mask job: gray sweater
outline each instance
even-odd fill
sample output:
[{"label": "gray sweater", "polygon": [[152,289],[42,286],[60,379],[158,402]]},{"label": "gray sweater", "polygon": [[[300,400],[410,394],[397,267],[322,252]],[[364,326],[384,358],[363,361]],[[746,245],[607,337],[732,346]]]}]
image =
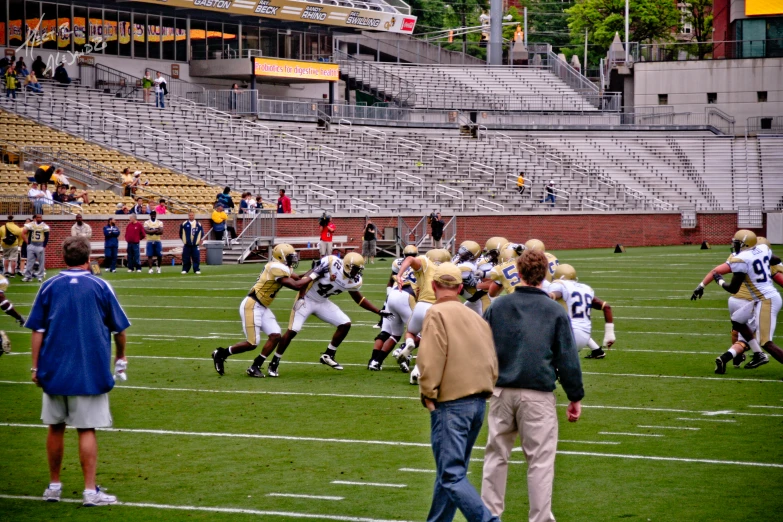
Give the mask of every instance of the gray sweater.
[{"label": "gray sweater", "polygon": [[496,386],[544,391],[553,391],[558,377],[569,401],[580,401],[584,396],[580,362],[568,315],[561,305],[550,299],[544,291],[531,287],[517,287],[513,293],[495,299],[484,316],[491,328],[498,358],[499,372]]}]

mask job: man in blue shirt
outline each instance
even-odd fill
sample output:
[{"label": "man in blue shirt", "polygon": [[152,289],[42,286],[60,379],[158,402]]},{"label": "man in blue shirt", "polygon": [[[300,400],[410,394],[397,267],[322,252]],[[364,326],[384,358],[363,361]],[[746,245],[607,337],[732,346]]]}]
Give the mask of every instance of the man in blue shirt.
[{"label": "man in blue shirt", "polygon": [[103,231],[105,239],[104,248],[105,260],[109,262],[109,269],[111,273],[116,273],[116,261],[117,261],[120,231],[115,223],[114,218],[109,218],[106,226],[104,226]]},{"label": "man in blue shirt", "polygon": [[195,220],[195,214],[191,211],[188,215],[188,220],[184,222],[180,225],[180,237],[183,242],[182,265],[182,274],[187,274],[192,266],[195,274],[200,274],[200,253],[199,248],[204,236],[204,232],[202,224]]},{"label": "man in blue shirt", "polygon": [[[78,429],[79,447],[85,485],[82,501],[86,507],[116,503],[116,498],[99,490],[95,483],[97,460],[97,442],[94,429],[113,425],[107,393],[113,388],[115,378],[126,380],[125,331],[130,324],[110,285],[89,272],[90,243],[85,237],[67,237],[63,244],[63,257],[68,268],[41,285],[25,326],[32,330],[32,381],[44,390],[41,420],[48,425],[47,451],[50,473],[50,483],[43,496],[46,501],[55,502],[60,500],[62,486],[60,479],[66,424]],[[111,342],[112,333],[115,341],[115,376],[110,372]]]}]

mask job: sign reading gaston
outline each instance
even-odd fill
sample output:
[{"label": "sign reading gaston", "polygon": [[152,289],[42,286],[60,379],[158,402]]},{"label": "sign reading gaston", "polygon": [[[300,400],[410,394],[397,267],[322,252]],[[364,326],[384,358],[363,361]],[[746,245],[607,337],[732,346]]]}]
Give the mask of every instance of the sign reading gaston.
[{"label": "sign reading gaston", "polygon": [[313,62],[255,57],[253,66],[255,76],[260,77],[265,77],[284,78],[298,80],[339,81],[339,65],[330,63]]},{"label": "sign reading gaston", "polygon": [[281,20],[314,23],[344,27],[358,27],[367,29],[397,33],[412,34],[417,20],[415,16],[398,13],[391,13],[311,3],[294,0],[130,0],[136,2],[151,3],[179,8],[188,8],[243,15],[256,16]]}]

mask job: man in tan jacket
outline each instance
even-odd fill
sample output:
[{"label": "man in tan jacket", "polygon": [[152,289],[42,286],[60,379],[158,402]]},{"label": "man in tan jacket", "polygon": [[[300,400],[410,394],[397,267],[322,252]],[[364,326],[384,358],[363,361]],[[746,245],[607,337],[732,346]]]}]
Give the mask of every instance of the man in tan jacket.
[{"label": "man in tan jacket", "polygon": [[499,518],[491,514],[466,476],[472,448],[483,424],[486,400],[492,393],[498,374],[498,365],[491,332],[486,322],[477,314],[463,305],[458,296],[462,290],[462,273],[456,265],[448,262],[439,265],[434,273],[432,285],[437,300],[424,317],[417,363],[421,373],[419,380],[422,402],[431,414],[431,441],[437,469],[436,480],[428,522],[449,522],[453,520],[456,510],[460,510],[468,522],[499,522]]}]

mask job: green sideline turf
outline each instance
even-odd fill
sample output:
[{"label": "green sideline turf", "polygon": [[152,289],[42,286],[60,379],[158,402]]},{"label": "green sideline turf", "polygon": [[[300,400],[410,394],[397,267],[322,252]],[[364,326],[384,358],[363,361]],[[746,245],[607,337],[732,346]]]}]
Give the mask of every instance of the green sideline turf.
[{"label": "green sideline turf", "polygon": [[[115,431],[99,433],[99,483],[130,505],[88,509],[77,503],[46,504],[37,500],[49,481],[44,447],[46,430],[40,427],[40,390],[29,383],[29,334],[3,315],[0,325],[12,339],[15,354],[0,358],[0,520],[96,519],[108,515],[120,520],[301,520],[300,515],[336,520],[424,521],[429,507],[434,476],[429,440],[429,417],[417,399],[418,391],[389,359],[381,373],[366,371],[377,317],[358,308],[345,294],[335,299],[355,324],[336,357],[346,368],[340,373],[317,363],[334,329],[312,317],[288,350],[277,379],[250,379],[243,374],[253,355],[245,354],[228,359],[225,377],[216,375],[209,356],[213,348],[243,340],[237,308],[262,266],[203,266],[201,276],[184,276],[170,266],[160,275],[116,273],[103,276],[113,285],[133,324],[128,332],[129,378],[111,393]],[[615,255],[609,249],[553,252],[575,266],[581,279],[614,307],[618,342],[604,360],[582,360],[586,389],[582,419],[576,425],[565,422],[565,398],[559,389],[560,439],[553,508],[558,521],[651,520],[665,521],[772,520],[780,516],[783,473],[783,368],[775,360],[757,370],[729,369],[724,376],[714,375],[714,359],[730,345],[725,291],[711,285],[700,302],[690,302],[689,296],[705,272],[728,256],[726,246],[707,251],[692,246],[634,249]],[[527,503],[524,457],[515,451],[509,477],[505,522],[526,521]],[[80,500],[83,487],[74,431],[68,431],[63,476],[64,498]],[[380,306],[390,266],[388,258],[366,268],[364,294]],[[38,286],[13,279],[6,295],[27,315]],[[284,329],[295,293],[283,289],[272,307]],[[474,450],[469,479],[479,488],[486,426]],[[164,509],[160,506],[251,509],[252,513],[238,513]],[[594,312],[594,339],[603,339],[603,314]],[[333,481],[397,484],[405,487],[356,486]],[[341,500],[272,496],[268,493],[337,497]]]}]

